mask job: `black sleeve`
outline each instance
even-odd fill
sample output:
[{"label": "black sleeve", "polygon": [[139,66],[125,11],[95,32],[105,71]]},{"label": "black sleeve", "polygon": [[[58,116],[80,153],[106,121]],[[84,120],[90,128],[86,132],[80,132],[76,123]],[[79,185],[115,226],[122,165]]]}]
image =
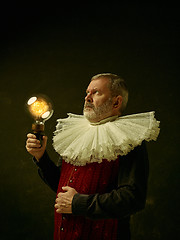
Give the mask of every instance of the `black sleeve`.
[{"label": "black sleeve", "polygon": [[61,169],[61,165],[62,163],[61,158],[58,165],[58,166],[50,159],[48,153],[45,151],[44,155],[42,157],[39,161],[39,162],[34,159],[36,158],[33,158],[34,161],[38,167],[38,172],[42,180],[55,192],[57,192],[59,181]]},{"label": "black sleeve", "polygon": [[144,208],[146,199],[147,185],[149,168],[148,159],[145,143],[143,141],[142,145],[137,147],[125,156],[119,158],[119,165],[118,184],[117,188],[108,193],[102,194],[91,194],[93,195],[76,194],[73,199],[72,206],[72,211],[74,215],[80,215],[85,216],[92,219],[97,219],[116,218],[121,219],[127,217],[136,212]]}]

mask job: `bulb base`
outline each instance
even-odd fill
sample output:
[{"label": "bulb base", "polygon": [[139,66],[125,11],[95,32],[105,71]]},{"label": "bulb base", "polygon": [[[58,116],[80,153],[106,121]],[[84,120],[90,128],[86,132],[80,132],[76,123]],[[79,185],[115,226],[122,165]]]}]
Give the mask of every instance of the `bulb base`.
[{"label": "bulb base", "polygon": [[43,137],[44,133],[44,129],[45,129],[44,123],[40,122],[36,122],[32,124],[32,131],[35,136],[36,134],[36,138],[41,141]]},{"label": "bulb base", "polygon": [[43,123],[33,123],[32,125],[32,129],[33,133],[40,133],[44,132],[45,127]]}]

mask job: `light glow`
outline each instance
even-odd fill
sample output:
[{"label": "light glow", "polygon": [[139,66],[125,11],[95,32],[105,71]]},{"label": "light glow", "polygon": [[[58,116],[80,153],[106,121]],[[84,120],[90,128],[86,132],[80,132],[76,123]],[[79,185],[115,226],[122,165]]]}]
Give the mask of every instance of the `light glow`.
[{"label": "light glow", "polygon": [[35,121],[36,122],[44,124],[45,120],[46,121],[52,116],[53,112],[53,108],[51,100],[45,95],[41,94],[37,94],[39,95],[32,95],[27,101],[26,106],[28,111],[31,116]]},{"label": "light glow", "polygon": [[[42,117],[42,115],[46,113],[49,109],[49,107],[47,103],[42,99],[37,99],[37,97],[35,101],[32,101],[32,102],[29,107],[29,110],[31,114],[35,117],[40,118],[38,117]],[[30,101],[32,99],[31,97]]]}]

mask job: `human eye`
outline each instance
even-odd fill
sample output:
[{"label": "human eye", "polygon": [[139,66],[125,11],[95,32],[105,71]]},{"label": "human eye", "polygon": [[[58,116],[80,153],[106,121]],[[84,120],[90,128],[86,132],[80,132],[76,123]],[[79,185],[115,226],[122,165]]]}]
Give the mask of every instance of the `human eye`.
[{"label": "human eye", "polygon": [[100,95],[100,92],[97,90],[95,90],[95,94],[98,95]]}]

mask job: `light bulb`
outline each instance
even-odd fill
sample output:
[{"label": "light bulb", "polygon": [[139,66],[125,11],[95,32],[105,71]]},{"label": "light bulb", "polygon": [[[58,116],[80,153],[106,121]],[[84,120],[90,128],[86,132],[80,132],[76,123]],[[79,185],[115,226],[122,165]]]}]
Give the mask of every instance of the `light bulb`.
[{"label": "light bulb", "polygon": [[42,134],[43,136],[45,126],[44,125],[45,121],[46,121],[51,117],[53,113],[53,109],[51,100],[46,96],[41,94],[37,94],[39,95],[35,95],[29,98],[26,105],[27,105],[27,108],[30,114],[34,120],[34,122],[32,125],[32,130],[38,139],[42,138]]}]

